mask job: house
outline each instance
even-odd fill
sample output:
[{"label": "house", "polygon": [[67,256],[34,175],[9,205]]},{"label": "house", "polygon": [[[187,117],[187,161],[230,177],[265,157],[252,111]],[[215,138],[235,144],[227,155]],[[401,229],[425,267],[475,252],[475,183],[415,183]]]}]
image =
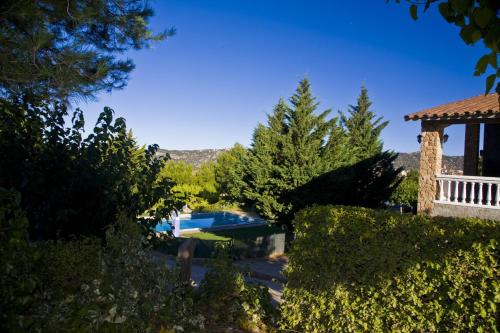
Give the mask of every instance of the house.
[{"label": "house", "polygon": [[[500,119],[499,100],[497,94],[488,94],[442,105],[404,116],[406,121],[421,121],[421,133],[418,137],[420,144],[420,169],[418,203],[417,212],[421,213],[444,216],[475,217],[486,219],[500,220]],[[447,141],[448,135],[444,132],[448,126],[465,126],[464,158],[463,175],[448,175],[442,173],[442,144]],[[483,145],[480,151],[480,141],[481,131],[483,136]]]}]

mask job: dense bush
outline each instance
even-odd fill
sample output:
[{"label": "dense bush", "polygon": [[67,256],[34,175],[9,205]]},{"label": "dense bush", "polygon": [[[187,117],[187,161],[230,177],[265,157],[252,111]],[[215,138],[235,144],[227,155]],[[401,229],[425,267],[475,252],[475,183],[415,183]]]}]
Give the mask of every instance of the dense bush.
[{"label": "dense bush", "polygon": [[404,177],[390,197],[390,202],[395,204],[399,204],[408,205],[416,208],[418,199],[418,189],[419,173],[412,170]]},{"label": "dense bush", "polygon": [[[383,206],[399,183],[398,176],[401,170],[393,168],[393,163],[397,155],[391,152],[382,152],[351,165],[338,168],[332,171],[323,174],[313,179],[307,183],[283,195],[283,200],[293,204],[293,208],[288,216],[288,220],[293,220],[293,215],[300,210],[315,204],[325,205],[329,204],[336,205],[359,206],[373,208],[378,208]],[[294,225],[300,223],[300,221],[296,221]]]},{"label": "dense bush", "polygon": [[21,200],[18,193],[0,188],[0,332],[159,332],[211,332],[217,328],[237,327],[250,329],[264,328],[275,323],[275,311],[270,302],[270,296],[266,287],[245,282],[242,274],[236,271],[226,256],[214,259],[199,291],[178,282],[178,271],[168,269],[165,264],[154,259],[139,226],[124,215],[119,216],[116,223],[107,228],[105,240],[97,238],[81,238],[68,241],[28,242],[28,221],[19,206]]},{"label": "dense bush", "polygon": [[363,208],[324,206],[313,206],[302,211],[296,215],[296,239],[289,254],[290,261],[286,274],[289,280],[284,292],[284,302],[282,306],[282,328],[303,332],[356,332],[360,331],[381,332],[436,332],[461,331],[496,332],[498,323],[500,300],[500,278],[498,241],[500,237],[500,227],[498,222],[473,219],[396,215],[386,212]]},{"label": "dense bush", "polygon": [[[161,198],[169,199],[170,182],[159,182],[157,176],[164,162],[154,156],[158,146],[139,147],[131,132],[127,130],[124,118],[114,118],[113,109],[107,108],[101,113],[93,130],[85,139],[83,135],[84,121],[82,112],[78,109],[73,113],[71,124],[67,127],[68,112],[65,106],[57,104],[43,103],[39,105],[17,105],[0,99],[0,155],[3,159],[0,163],[0,187],[15,189],[21,193],[21,207],[26,212],[29,222],[30,238],[40,240],[65,238],[74,235],[97,235],[103,238],[106,227],[114,222],[118,213],[126,214],[128,218],[135,218],[150,208]],[[165,211],[170,208],[168,199]],[[150,211],[149,215],[159,212]]]},{"label": "dense bush", "polygon": [[244,276],[233,267],[229,254],[228,249],[223,249],[219,246],[216,252],[215,258],[211,261],[209,269],[200,287],[200,292],[197,298],[200,310],[206,318],[209,329],[212,330],[223,327],[232,326],[244,328],[252,330],[257,329],[262,329],[275,324],[276,315],[276,311],[271,303],[271,298],[266,286],[258,284],[249,283],[245,283]]},{"label": "dense bush", "polygon": [[186,296],[182,289],[176,288],[176,273],[154,262],[137,225],[121,216],[116,224],[108,228],[104,246],[98,238],[85,238],[64,242],[51,242],[29,244],[27,240],[27,220],[19,208],[20,198],[15,192],[0,189],[0,308],[1,317],[0,332],[158,332],[160,327],[171,328],[176,324],[194,332],[203,326],[203,318],[194,313],[192,298]]}]

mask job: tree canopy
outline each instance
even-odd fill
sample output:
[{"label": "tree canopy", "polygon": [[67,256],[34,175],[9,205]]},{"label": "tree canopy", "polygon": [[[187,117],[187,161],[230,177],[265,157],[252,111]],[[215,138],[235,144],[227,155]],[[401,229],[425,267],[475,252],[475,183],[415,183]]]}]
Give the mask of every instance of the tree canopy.
[{"label": "tree canopy", "polygon": [[173,28],[156,34],[150,30],[149,21],[153,14],[152,9],[145,0],[95,0],[91,1],[79,0],[46,0],[42,1],[22,0],[5,0],[0,2],[0,94],[5,97],[42,98],[64,100],[93,98],[99,92],[123,88],[134,65],[130,59],[125,59],[120,55],[128,49],[140,49],[149,47],[152,42],[161,40],[174,34]]},{"label": "tree canopy", "polygon": [[282,98],[275,107],[273,113],[268,116],[267,125],[259,124],[255,130],[247,164],[247,185],[244,194],[247,199],[256,203],[258,210],[268,219],[272,221],[278,220],[280,216],[287,213],[291,208],[290,204],[280,199],[284,193],[304,184],[312,178],[324,172],[326,165],[323,158],[327,136],[334,124],[334,120],[327,120],[330,110],[323,111],[320,115],[315,114],[318,105],[311,93],[310,84],[307,79],[303,79],[299,84],[295,93],[290,99],[290,106]]},{"label": "tree canopy", "polygon": [[382,152],[383,144],[380,135],[383,129],[388,125],[388,121],[382,122],[382,117],[376,118],[375,114],[370,109],[372,103],[369,98],[367,89],[363,86],[356,105],[350,105],[348,109],[349,117],[341,112],[341,121],[347,132],[349,144],[353,155],[355,155],[357,161],[365,159]]},{"label": "tree canopy", "polygon": [[[60,104],[22,107],[0,100],[0,154],[2,158],[0,165],[0,187],[17,190],[21,195],[21,208],[25,211],[30,223],[29,230],[32,239],[55,239],[81,235],[94,235],[103,236],[106,228],[115,222],[119,213],[135,221],[140,214],[146,214],[157,218],[165,216],[166,212],[150,210],[161,199],[170,201],[170,188],[172,184],[166,180],[158,180],[158,175],[164,162],[154,156],[159,146],[139,147],[131,132],[127,130],[125,120],[119,117],[115,119],[113,109],[107,108],[101,113],[93,130],[85,139],[82,134],[84,122],[83,113],[78,109],[74,112],[71,124],[67,127],[66,120],[69,116],[66,108]],[[142,220],[148,232],[155,220]]]},{"label": "tree canopy", "polygon": [[[323,200],[328,203],[361,204],[376,207],[392,193],[398,172],[391,166],[396,155],[388,152],[382,153],[382,142],[379,135],[387,124],[369,110],[371,104],[366,88],[363,88],[357,106],[351,106],[348,115],[341,114],[342,122],[336,117],[329,117],[331,111],[327,110],[317,113],[318,105],[312,93],[308,79],[302,79],[288,104],[282,98],[268,117],[267,124],[259,124],[255,130],[252,143],[244,163],[242,179],[245,184],[243,194],[247,204],[254,204],[259,212],[269,221],[289,223],[294,212],[304,204],[313,204]],[[337,196],[325,195],[330,191],[336,191]],[[330,188],[323,187],[328,183]]]},{"label": "tree canopy", "polygon": [[[418,15],[419,7],[423,7],[423,12],[427,11],[433,4],[438,3],[438,9],[441,15],[448,23],[452,23],[460,28],[460,35],[463,41],[468,45],[472,45],[481,40],[489,52],[481,57],[477,62],[475,69],[474,75],[479,76],[485,73],[490,66],[494,72],[486,76],[486,93],[489,93],[497,80],[496,92],[500,94],[500,82],[497,81],[500,76],[500,71],[498,67],[498,56],[500,49],[500,15],[499,17],[500,3],[498,0],[406,0],[410,5],[410,15],[414,20],[418,20]],[[394,0],[399,4],[402,0]]]}]

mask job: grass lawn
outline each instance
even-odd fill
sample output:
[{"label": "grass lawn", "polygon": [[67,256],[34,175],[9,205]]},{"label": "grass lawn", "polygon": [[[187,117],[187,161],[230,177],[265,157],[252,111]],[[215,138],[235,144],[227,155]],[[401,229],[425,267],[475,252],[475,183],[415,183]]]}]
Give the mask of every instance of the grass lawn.
[{"label": "grass lawn", "polygon": [[159,245],[156,249],[168,254],[176,255],[178,247],[186,238],[196,238],[200,240],[197,246],[195,253],[195,257],[210,257],[217,242],[232,241],[233,253],[239,255],[242,253],[265,251],[266,247],[269,242],[268,236],[284,233],[283,228],[273,225],[263,225],[258,226],[221,230],[216,231],[196,232],[183,234],[179,239],[166,240]]},{"label": "grass lawn", "polygon": [[262,226],[246,227],[242,228],[230,229],[206,232],[185,233],[181,236],[184,238],[196,238],[202,240],[225,241],[232,239],[238,240],[239,239],[244,239],[255,238],[261,236],[266,236],[278,233],[283,232],[281,228],[277,226],[271,225],[264,225]]}]

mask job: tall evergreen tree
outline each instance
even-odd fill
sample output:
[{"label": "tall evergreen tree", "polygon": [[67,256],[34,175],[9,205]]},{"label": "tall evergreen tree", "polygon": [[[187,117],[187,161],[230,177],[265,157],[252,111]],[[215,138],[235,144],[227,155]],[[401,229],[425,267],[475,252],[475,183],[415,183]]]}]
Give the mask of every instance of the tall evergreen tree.
[{"label": "tall evergreen tree", "polygon": [[341,122],[347,131],[350,147],[354,153],[357,161],[364,160],[382,152],[383,147],[383,143],[380,137],[381,131],[388,125],[388,121],[382,121],[382,117],[377,118],[373,111],[370,110],[372,103],[369,98],[367,89],[363,86],[359,97],[358,97],[356,106],[350,105],[348,110],[349,116],[348,117],[340,111],[341,118]]},{"label": "tall evergreen tree", "polygon": [[257,208],[262,215],[272,221],[278,221],[292,209],[291,203],[287,202],[285,194],[302,185],[326,171],[330,165],[325,160],[325,144],[335,120],[326,120],[331,110],[327,110],[318,115],[314,113],[318,106],[311,92],[310,85],[308,79],[303,79],[299,84],[295,94],[290,99],[290,107],[283,99],[276,105],[273,112],[268,118],[267,126],[259,124],[254,133],[252,146],[249,152],[249,161],[247,165],[247,187],[244,193],[247,199],[256,203]]},{"label": "tall evergreen tree", "polygon": [[329,132],[327,141],[325,146],[323,155],[327,166],[326,169],[329,171],[334,170],[340,167],[351,165],[357,160],[352,148],[349,145],[349,138],[344,128],[340,125],[337,117],[332,120],[332,125]]}]

